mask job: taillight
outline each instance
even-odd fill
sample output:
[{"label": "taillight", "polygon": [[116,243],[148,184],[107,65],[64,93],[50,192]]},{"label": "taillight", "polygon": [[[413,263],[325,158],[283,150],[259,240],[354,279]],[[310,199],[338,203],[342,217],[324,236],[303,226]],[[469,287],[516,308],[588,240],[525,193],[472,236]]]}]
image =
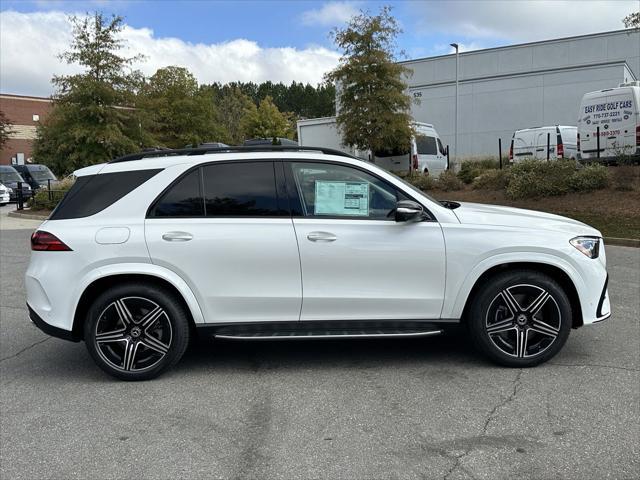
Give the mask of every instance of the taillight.
[{"label": "taillight", "polygon": [[579,153],[581,148],[580,143],[580,135],[578,132],[577,137],[577,150]]},{"label": "taillight", "polygon": [[513,160],[513,142],[514,144],[513,138],[510,145],[509,154],[509,161],[512,162]]},{"label": "taillight", "polygon": [[564,154],[564,148],[562,143],[558,143],[557,148],[557,158],[563,158]]},{"label": "taillight", "polygon": [[413,154],[412,158],[413,164],[413,170],[418,170],[418,156],[417,154]]},{"label": "taillight", "polygon": [[45,231],[35,231],[31,237],[31,249],[35,251],[70,251],[73,249],[70,248],[53,234]]},{"label": "taillight", "polygon": [[640,146],[640,126],[639,124],[636,128],[636,146]]}]

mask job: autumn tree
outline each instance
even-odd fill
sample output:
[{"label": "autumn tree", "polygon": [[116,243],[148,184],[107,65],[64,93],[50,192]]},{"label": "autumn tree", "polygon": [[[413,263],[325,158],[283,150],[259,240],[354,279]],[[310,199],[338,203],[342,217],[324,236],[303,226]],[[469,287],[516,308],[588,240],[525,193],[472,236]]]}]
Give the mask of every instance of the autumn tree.
[{"label": "autumn tree", "polygon": [[326,78],[338,86],[339,105],[337,115],[337,123],[345,145],[374,153],[379,151],[408,150],[412,133],[410,110],[411,100],[404,77],[410,74],[410,70],[396,62],[396,38],[401,30],[389,7],[383,7],[378,14],[373,16],[363,11],[352,19],[344,28],[334,30],[333,35],[336,45],[344,52],[336,69],[329,73]]},{"label": "autumn tree", "polygon": [[121,52],[125,45],[120,35],[124,27],[123,20],[119,15],[108,18],[99,13],[83,17],[69,17],[73,28],[73,37],[69,50],[60,55],[60,59],[70,64],[80,65],[84,71],[75,75],[54,76],[52,81],[56,89],[53,99],[53,108],[46,120],[39,128],[34,148],[34,157],[38,162],[47,164],[58,173],[67,173],[81,167],[110,160],[114,157],[135,151],[152,141],[141,127],[140,113],[134,108],[136,92],[142,84],[142,74],[132,69],[133,63],[141,58],[124,56]]},{"label": "autumn tree", "polygon": [[290,116],[279,111],[273,102],[272,98],[268,96],[261,101],[258,107],[253,104],[247,109],[242,123],[245,134],[247,138],[273,138],[278,137],[289,138],[293,138],[293,120]]}]

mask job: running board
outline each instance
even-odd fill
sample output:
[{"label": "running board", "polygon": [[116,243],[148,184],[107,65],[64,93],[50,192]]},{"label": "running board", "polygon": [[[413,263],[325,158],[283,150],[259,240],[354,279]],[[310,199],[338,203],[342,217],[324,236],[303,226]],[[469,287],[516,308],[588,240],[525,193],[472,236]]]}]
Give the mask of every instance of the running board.
[{"label": "running board", "polygon": [[405,326],[398,326],[346,328],[318,328],[318,326],[307,326],[303,324],[284,328],[274,328],[270,325],[254,326],[247,328],[247,326],[228,326],[217,329],[212,335],[218,339],[259,341],[264,340],[344,339],[367,338],[405,338],[434,336],[443,333],[443,330],[432,325],[424,324],[418,327],[409,328]]}]

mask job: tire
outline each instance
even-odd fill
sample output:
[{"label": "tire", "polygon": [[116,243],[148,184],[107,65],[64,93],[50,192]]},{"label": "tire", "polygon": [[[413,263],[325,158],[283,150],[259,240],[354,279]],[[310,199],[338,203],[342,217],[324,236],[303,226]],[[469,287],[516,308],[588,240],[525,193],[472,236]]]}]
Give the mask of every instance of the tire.
[{"label": "tire", "polygon": [[563,288],[549,276],[539,272],[528,270],[519,270],[502,273],[490,279],[479,290],[472,301],[467,322],[469,334],[475,347],[497,364],[509,367],[531,367],[547,361],[558,353],[564,345],[570,333],[572,322],[571,304]]},{"label": "tire", "polygon": [[156,377],[177,363],[183,355],[188,345],[190,334],[189,322],[187,314],[174,293],[162,288],[142,283],[126,283],[109,289],[98,296],[89,309],[84,328],[84,338],[88,351],[98,366],[107,373],[119,379],[131,381],[148,380]]}]

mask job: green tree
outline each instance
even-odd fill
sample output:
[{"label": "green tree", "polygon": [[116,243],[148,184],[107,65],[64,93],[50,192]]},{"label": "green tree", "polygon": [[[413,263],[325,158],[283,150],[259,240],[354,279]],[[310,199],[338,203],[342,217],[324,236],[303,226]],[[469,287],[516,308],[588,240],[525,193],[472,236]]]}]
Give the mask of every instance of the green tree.
[{"label": "green tree", "polygon": [[385,5],[375,17],[364,11],[352,18],[347,26],[333,32],[335,43],[344,52],[337,68],[328,74],[326,79],[339,85],[339,108],[337,114],[337,123],[342,135],[344,144],[371,152],[408,149],[412,132],[410,111],[411,99],[407,93],[407,85],[402,76],[410,75],[410,70],[395,62],[396,46],[396,37],[401,31],[396,20],[391,15],[391,9]]},{"label": "green tree", "polygon": [[34,148],[34,157],[39,162],[47,164],[58,173],[67,173],[81,167],[110,160],[114,157],[135,151],[151,141],[141,128],[139,113],[133,108],[135,95],[142,82],[142,74],[131,69],[132,64],[142,57],[124,57],[120,52],[125,46],[120,34],[124,26],[122,17],[114,16],[109,19],[97,12],[91,16],[70,18],[73,28],[73,38],[69,50],[61,55],[60,59],[70,64],[79,64],[84,70],[79,74],[64,76],[54,76],[52,81],[56,88],[52,111],[44,123],[40,126]]},{"label": "green tree", "polygon": [[268,96],[261,101],[258,107],[252,104],[247,110],[242,122],[244,131],[247,138],[272,138],[276,137],[293,138],[293,121],[291,116],[280,112],[273,102],[272,97]]},{"label": "green tree", "polygon": [[213,92],[207,88],[200,88],[196,79],[185,67],[169,66],[158,70],[142,88],[138,104],[145,117],[149,119],[149,129],[154,138],[159,144],[171,148],[182,148],[189,144],[197,144],[207,142],[219,141],[224,134],[217,121],[217,111],[214,104]]},{"label": "green tree", "polygon": [[0,110],[0,149],[4,146],[10,137],[11,133],[13,132],[12,125],[10,121],[2,110]]},{"label": "green tree", "polygon": [[622,20],[625,27],[626,28],[640,28],[640,11],[636,11],[638,12],[633,12],[628,15]]},{"label": "green tree", "polygon": [[251,99],[241,91],[237,85],[226,85],[221,88],[217,98],[217,104],[219,111],[219,122],[225,134],[223,138],[223,142],[233,145],[240,145],[247,137],[245,133],[245,116],[256,108]]}]

